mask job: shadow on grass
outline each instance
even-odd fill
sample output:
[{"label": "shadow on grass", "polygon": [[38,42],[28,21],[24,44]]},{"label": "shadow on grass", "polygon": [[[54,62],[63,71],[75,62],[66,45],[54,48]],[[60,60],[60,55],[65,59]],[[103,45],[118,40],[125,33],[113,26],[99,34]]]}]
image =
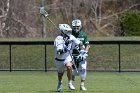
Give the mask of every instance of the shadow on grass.
[{"label": "shadow on grass", "polygon": [[[78,91],[74,90],[73,91],[71,90],[63,90],[60,92],[55,91],[51,90],[47,91],[40,91],[37,93],[95,93],[93,92],[98,93],[103,93],[103,91],[82,91],[78,90],[80,91],[76,90]],[[109,93],[111,93],[110,91]]]},{"label": "shadow on grass", "polygon": [[67,90],[62,90],[61,92],[50,90],[48,91],[38,91],[38,93],[66,93],[73,92],[75,91]]}]

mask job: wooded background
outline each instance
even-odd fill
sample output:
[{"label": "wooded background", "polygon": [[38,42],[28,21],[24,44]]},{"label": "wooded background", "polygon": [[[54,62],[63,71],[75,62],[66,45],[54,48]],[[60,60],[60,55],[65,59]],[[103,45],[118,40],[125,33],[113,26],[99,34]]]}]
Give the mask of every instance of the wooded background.
[{"label": "wooded background", "polygon": [[20,37],[24,38],[31,37],[40,37],[44,38],[48,37],[52,37],[57,36],[58,32],[52,24],[46,19],[42,17],[39,13],[39,8],[43,5],[48,12],[49,14],[49,18],[57,25],[60,23],[68,23],[70,26],[73,19],[80,19],[85,30],[89,37],[96,36],[121,36],[122,30],[121,31],[120,20],[120,15],[125,12],[129,10],[140,10],[140,0],[0,0],[0,37],[5,38],[15,38]]}]

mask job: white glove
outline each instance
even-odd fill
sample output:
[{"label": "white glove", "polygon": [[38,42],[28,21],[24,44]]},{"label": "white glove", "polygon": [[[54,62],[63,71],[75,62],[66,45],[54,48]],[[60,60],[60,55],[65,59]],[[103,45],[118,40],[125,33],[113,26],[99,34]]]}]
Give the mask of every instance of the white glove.
[{"label": "white glove", "polygon": [[88,56],[87,51],[83,50],[81,50],[79,56],[78,54],[78,58],[82,59],[80,60],[85,60],[87,57]]},{"label": "white glove", "polygon": [[62,49],[58,49],[60,50],[57,50],[57,54],[60,55],[66,52]]}]

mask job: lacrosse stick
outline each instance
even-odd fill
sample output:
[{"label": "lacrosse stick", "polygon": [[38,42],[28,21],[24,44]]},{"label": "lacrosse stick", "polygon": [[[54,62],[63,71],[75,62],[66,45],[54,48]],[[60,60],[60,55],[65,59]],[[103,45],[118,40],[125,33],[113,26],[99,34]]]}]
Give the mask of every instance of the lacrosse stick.
[{"label": "lacrosse stick", "polygon": [[76,71],[76,74],[79,74],[78,70],[74,61],[72,54],[71,55],[70,51],[68,51],[72,59],[72,63]]},{"label": "lacrosse stick", "polygon": [[67,49],[67,50],[69,53],[72,59],[72,61],[71,61],[76,71],[76,74],[78,74],[78,70],[76,65],[74,61],[74,59],[71,52],[71,46],[72,48],[71,44],[68,44]]},{"label": "lacrosse stick", "polygon": [[57,30],[59,30],[55,23],[47,16],[49,15],[48,12],[43,8],[45,7],[40,7],[40,14],[41,14],[46,18],[54,25]]}]

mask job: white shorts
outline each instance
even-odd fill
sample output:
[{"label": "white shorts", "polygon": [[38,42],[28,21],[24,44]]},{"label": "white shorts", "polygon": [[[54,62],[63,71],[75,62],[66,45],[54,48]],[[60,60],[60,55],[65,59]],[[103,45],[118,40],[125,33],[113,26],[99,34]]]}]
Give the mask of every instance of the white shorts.
[{"label": "white shorts", "polygon": [[71,62],[72,60],[71,56],[70,55],[66,57],[64,61],[61,61],[55,60],[55,64],[58,72],[60,73],[64,72],[65,68],[65,64],[68,62]]}]

